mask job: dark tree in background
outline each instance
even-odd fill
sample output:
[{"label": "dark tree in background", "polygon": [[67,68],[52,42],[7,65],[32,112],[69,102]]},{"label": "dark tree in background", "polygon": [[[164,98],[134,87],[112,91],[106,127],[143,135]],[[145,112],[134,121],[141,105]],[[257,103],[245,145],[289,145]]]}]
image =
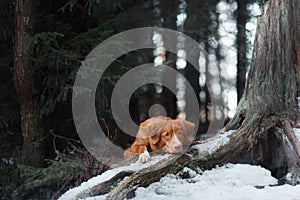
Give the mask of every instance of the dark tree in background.
[{"label": "dark tree in background", "polygon": [[[207,52],[210,52],[210,48],[215,50],[215,48],[211,46],[211,42],[209,38],[217,37],[218,34],[215,19],[213,21],[212,17],[216,12],[216,7],[219,1],[211,1],[209,2],[205,0],[190,0],[186,1],[187,5],[186,14],[187,14],[187,18],[185,23],[183,32],[191,37],[203,45],[203,49]],[[209,93],[208,88],[207,81],[205,85],[200,85],[199,82],[200,75],[199,70],[201,69],[196,70],[195,68],[188,63],[187,67],[184,70],[185,75],[188,81],[189,81],[199,100],[200,115],[199,118],[199,134],[206,133],[211,119],[211,111],[209,110],[211,102]],[[201,52],[205,57],[205,65],[203,70],[202,68],[202,75],[207,80],[210,80],[211,78],[209,71],[209,64],[208,53],[204,53],[199,51],[199,56]],[[194,59],[200,59],[196,55]]]},{"label": "dark tree in background", "polygon": [[33,76],[33,70],[31,59],[33,57],[33,53],[30,48],[30,43],[34,33],[36,11],[39,1],[37,0],[17,0],[15,7],[15,45],[14,68],[14,79],[17,93],[19,100],[21,115],[21,123],[23,139],[22,156],[22,163],[27,165],[36,166],[36,167],[41,166],[44,161],[43,142],[43,131],[42,122],[39,116],[38,105]]},{"label": "dark tree in background", "polygon": [[240,101],[241,97],[242,97],[246,81],[246,77],[247,57],[247,41],[246,28],[246,24],[249,18],[249,15],[247,9],[247,0],[237,0],[237,9],[236,13],[237,25],[237,37],[236,41],[237,49],[237,81],[236,81],[238,101]]},{"label": "dark tree in background", "polygon": [[[163,0],[160,2],[161,12],[161,18],[163,21],[161,25],[162,27],[167,28],[174,30],[177,30],[176,19],[177,19],[177,15],[179,11],[178,7],[180,2],[178,1],[180,0]],[[168,115],[173,118],[177,116],[178,114],[177,106],[176,101],[176,96],[169,90],[164,90],[162,95],[163,95],[164,102],[162,102],[162,105],[166,108],[167,108]],[[167,52],[166,55],[166,62],[169,62],[169,66],[175,69],[176,69],[176,64],[177,56],[173,54]],[[163,74],[163,79],[168,80],[167,82],[172,83],[173,81],[174,89],[176,88],[176,79],[175,77],[171,77],[167,74]],[[168,45],[176,45],[176,43],[172,43],[174,44],[165,44]],[[163,35],[163,37],[168,37],[167,35]]]}]

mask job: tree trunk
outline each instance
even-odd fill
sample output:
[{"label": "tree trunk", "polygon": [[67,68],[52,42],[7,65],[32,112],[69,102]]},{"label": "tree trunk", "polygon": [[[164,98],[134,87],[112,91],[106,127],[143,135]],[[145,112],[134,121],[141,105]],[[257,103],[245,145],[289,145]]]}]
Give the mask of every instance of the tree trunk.
[{"label": "tree trunk", "polygon": [[34,92],[34,87],[32,63],[30,62],[30,58],[32,55],[29,45],[34,33],[35,13],[35,9],[37,6],[37,0],[17,0],[15,7],[15,37],[16,39],[15,44],[14,67],[14,78],[17,94],[19,99],[21,115],[21,124],[23,136],[23,146],[21,158],[23,164],[34,166],[41,166],[43,161],[42,134],[43,132],[41,120],[38,114],[36,98]]},{"label": "tree trunk", "polygon": [[[237,130],[234,135],[236,145],[231,144],[234,151],[227,160],[231,162],[243,162],[262,165],[271,171],[274,176],[282,179],[287,172],[291,172],[294,176],[299,178],[300,174],[300,164],[299,160],[300,154],[296,150],[300,148],[299,141],[293,137],[289,137],[295,135],[291,127],[296,125],[298,112],[296,100],[299,80],[297,76],[299,72],[296,66],[296,45],[299,32],[297,25],[299,22],[299,2],[295,0],[270,0],[265,6],[263,16],[259,21],[255,40],[253,56],[244,94],[238,107],[236,115],[230,123],[225,126],[224,131],[230,130],[233,126]],[[225,147],[222,151],[226,151]]]},{"label": "tree trunk", "polygon": [[247,57],[246,58],[247,50],[247,45],[246,28],[246,24],[249,17],[248,16],[247,5],[247,1],[243,0],[237,0],[237,11],[236,15],[237,19],[237,39],[236,43],[237,47],[237,81],[236,79],[237,86],[238,102],[241,100],[245,86],[246,79],[246,75]]},{"label": "tree trunk", "polygon": [[[177,18],[179,2],[178,0],[164,0],[160,1],[160,7],[162,11],[161,17],[159,20],[163,19],[162,25],[164,28],[168,28],[173,30],[177,30],[176,20]],[[162,79],[169,83],[173,83],[174,88],[168,88],[171,90],[164,90],[162,94],[165,101],[160,103],[165,109],[166,107],[167,115],[173,118],[177,116],[179,114],[177,104],[177,99],[175,95],[170,91],[176,91],[176,78],[174,77],[170,77],[168,73],[164,73]],[[171,53],[167,52],[166,53],[166,61],[164,62],[169,62],[168,66],[172,67],[172,68],[176,69],[176,66],[177,56]],[[167,38],[168,36],[167,35],[163,35],[163,39],[166,47],[167,46],[176,45],[176,43],[167,44],[168,42]]]}]

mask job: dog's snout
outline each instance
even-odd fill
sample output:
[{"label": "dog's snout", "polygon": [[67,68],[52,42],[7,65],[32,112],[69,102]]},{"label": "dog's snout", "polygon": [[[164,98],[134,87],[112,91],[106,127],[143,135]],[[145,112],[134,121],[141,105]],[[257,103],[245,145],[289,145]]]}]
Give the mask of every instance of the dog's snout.
[{"label": "dog's snout", "polygon": [[174,145],[174,149],[179,152],[180,151],[182,151],[182,145],[179,143],[178,143]]}]

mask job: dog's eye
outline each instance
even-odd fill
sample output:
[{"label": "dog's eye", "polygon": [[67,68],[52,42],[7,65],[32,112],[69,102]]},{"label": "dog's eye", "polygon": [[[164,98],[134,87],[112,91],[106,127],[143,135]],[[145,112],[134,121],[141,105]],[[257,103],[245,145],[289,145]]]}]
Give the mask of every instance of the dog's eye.
[{"label": "dog's eye", "polygon": [[166,138],[169,138],[170,136],[169,132],[168,134],[167,132],[165,135]]},{"label": "dog's eye", "polygon": [[183,135],[183,132],[182,131],[178,131],[178,135]]}]

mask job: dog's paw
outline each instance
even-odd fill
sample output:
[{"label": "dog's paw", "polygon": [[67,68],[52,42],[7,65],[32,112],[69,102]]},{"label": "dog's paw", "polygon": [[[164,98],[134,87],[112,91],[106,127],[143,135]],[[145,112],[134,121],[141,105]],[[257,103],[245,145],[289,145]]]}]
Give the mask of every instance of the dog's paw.
[{"label": "dog's paw", "polygon": [[139,162],[144,163],[148,162],[150,160],[150,156],[148,151],[145,151],[145,152],[139,155]]}]

